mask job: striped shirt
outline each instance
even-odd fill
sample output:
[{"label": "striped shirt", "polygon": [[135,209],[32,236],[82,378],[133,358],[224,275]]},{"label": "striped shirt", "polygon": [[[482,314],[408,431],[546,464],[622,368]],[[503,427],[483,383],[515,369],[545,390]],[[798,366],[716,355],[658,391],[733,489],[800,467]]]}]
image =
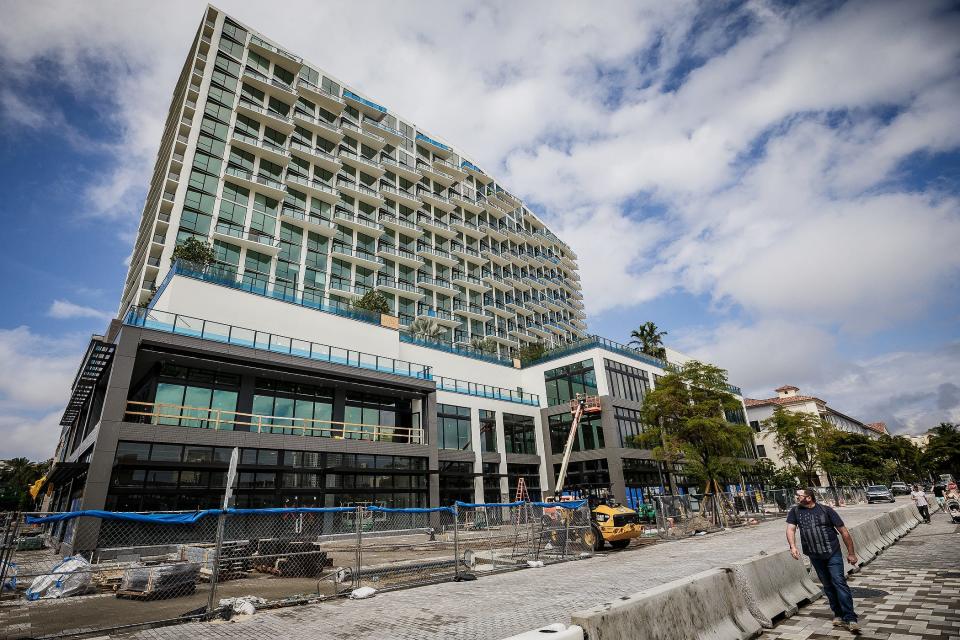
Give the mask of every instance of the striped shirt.
[{"label": "striped shirt", "polygon": [[812,558],[829,558],[841,549],[836,529],[844,526],[842,519],[831,507],[817,503],[811,508],[793,506],[788,514],[786,522],[799,527],[802,546],[804,554]]}]

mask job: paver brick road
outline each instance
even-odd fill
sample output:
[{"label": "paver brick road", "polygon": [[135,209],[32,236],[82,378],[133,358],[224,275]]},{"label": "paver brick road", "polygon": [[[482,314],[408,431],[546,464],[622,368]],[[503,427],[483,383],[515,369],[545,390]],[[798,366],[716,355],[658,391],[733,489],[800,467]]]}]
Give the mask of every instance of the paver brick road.
[{"label": "paver brick road", "polygon": [[[169,640],[187,638],[192,640],[273,638],[313,640],[370,639],[412,640],[460,638],[466,640],[496,640],[555,622],[568,623],[572,612],[759,553],[785,549],[783,520],[777,519],[749,528],[602,555],[593,559],[484,577],[472,582],[448,583],[379,594],[370,600],[334,601],[308,606],[260,612],[248,620],[235,623],[197,623],[142,631],[132,636],[140,640]],[[851,506],[839,511],[850,526],[904,503],[901,498],[898,505]]]},{"label": "paver brick road", "polygon": [[[960,527],[951,523],[944,513],[934,513],[931,526],[921,524],[849,580],[855,596],[855,608],[859,614],[863,640],[960,640]],[[761,640],[830,640],[855,637],[850,632],[832,627],[832,614],[825,599],[821,598],[763,635]],[[874,597],[856,597],[858,592]]]}]

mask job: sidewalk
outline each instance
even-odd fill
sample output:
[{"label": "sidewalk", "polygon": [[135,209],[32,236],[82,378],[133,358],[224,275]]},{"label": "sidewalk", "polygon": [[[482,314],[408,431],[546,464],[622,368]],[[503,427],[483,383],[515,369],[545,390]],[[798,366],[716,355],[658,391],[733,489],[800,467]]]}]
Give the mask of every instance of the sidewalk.
[{"label": "sidewalk", "polygon": [[[246,621],[226,624],[196,623],[142,631],[132,636],[139,639],[171,640],[188,637],[192,640],[264,638],[344,640],[350,639],[405,640],[456,638],[475,640],[497,640],[555,622],[568,623],[572,612],[756,554],[762,550],[773,551],[785,549],[784,520],[775,519],[756,526],[678,541],[608,553],[588,560],[483,577],[474,582],[448,583],[379,594],[370,600],[350,601],[340,600],[308,606],[261,612]],[[896,505],[850,506],[839,511],[850,526],[906,503],[901,498]]]},{"label": "sidewalk", "polygon": [[[854,593],[855,606],[862,629],[860,638],[872,640],[960,640],[960,526],[953,524],[943,512],[933,513],[931,525],[921,524],[848,581]],[[832,614],[825,599],[822,598],[762,635],[762,640],[827,640],[855,637],[850,632],[832,628]]]}]

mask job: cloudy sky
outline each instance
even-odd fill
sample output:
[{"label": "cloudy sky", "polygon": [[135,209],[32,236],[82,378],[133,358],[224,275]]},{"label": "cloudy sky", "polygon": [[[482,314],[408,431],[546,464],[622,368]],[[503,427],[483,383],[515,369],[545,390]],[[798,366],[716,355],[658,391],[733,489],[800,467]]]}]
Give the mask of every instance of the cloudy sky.
[{"label": "cloudy sky", "polygon": [[[960,420],[960,12],[946,2],[901,2],[521,2],[221,2],[227,12],[467,153],[542,216],[579,253],[591,331],[626,342],[630,329],[650,319],[669,332],[669,345],[722,365],[750,397],[766,397],[788,382],[865,421],[884,420],[897,432],[921,432],[943,420]],[[0,321],[0,456],[50,456],[69,386],[90,333],[102,331],[115,311],[172,89],[205,7],[197,2],[0,2],[0,214],[5,224],[0,264],[5,309]]]}]

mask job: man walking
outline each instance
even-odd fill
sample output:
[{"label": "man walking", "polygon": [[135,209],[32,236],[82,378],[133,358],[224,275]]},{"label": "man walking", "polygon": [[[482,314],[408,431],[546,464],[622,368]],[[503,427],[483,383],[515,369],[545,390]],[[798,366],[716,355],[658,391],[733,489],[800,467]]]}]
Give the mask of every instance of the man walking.
[{"label": "man walking", "polygon": [[799,526],[803,553],[809,557],[822,585],[834,616],[833,623],[834,627],[842,627],[854,633],[859,633],[860,629],[854,609],[852,594],[846,582],[844,566],[838,536],[842,537],[847,550],[847,561],[854,566],[857,562],[853,539],[839,515],[831,507],[817,503],[817,493],[813,488],[796,491],[796,505],[791,508],[786,520],[787,524],[786,537],[793,557],[799,560],[800,554],[795,541],[795,533]]},{"label": "man walking", "polygon": [[920,486],[915,484],[913,487],[913,492],[911,493],[911,497],[915,503],[921,516],[926,524],[931,524],[929,509],[929,505],[925,493]]},{"label": "man walking", "polygon": [[938,506],[942,510],[944,510],[945,502],[945,491],[946,493],[945,485],[941,483],[936,483],[933,488],[933,493]]}]

